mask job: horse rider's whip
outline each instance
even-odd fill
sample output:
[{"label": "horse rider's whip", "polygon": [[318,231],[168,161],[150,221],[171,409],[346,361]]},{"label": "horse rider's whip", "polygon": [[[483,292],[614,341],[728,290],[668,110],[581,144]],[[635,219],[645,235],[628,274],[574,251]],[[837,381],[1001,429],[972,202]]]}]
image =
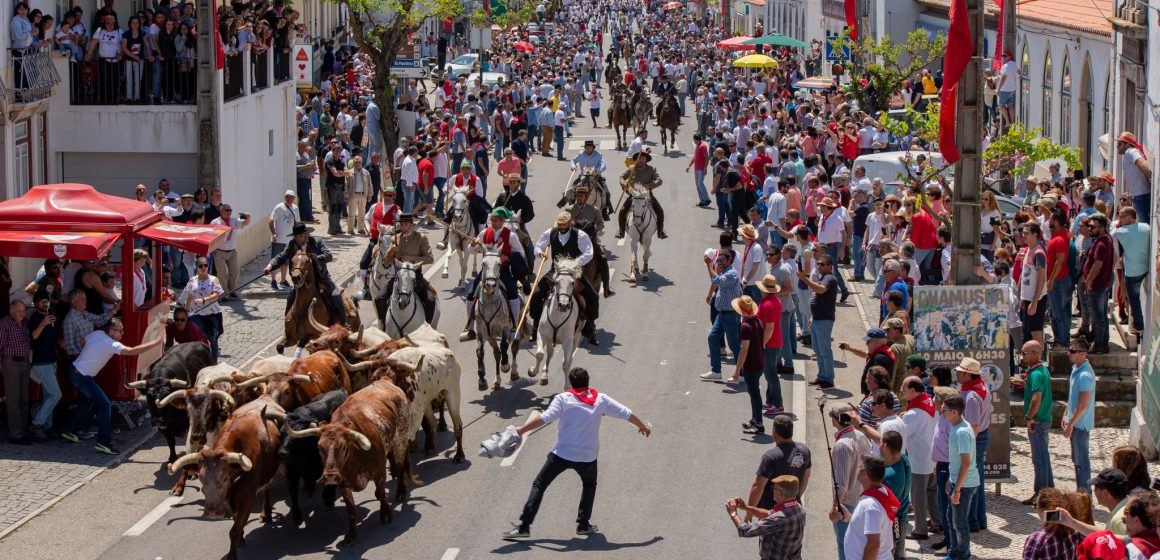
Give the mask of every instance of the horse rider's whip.
[{"label": "horse rider's whip", "polygon": [[[540,262],[537,268],[536,275],[530,290],[534,296],[537,287],[542,275],[542,270],[551,251],[550,246],[541,254]],[[526,319],[527,314],[530,308],[530,298],[528,303],[523,309],[513,336],[518,336],[518,333],[522,332],[522,328]]]},{"label": "horse rider's whip", "polygon": [[474,236],[469,235],[459,230],[450,224],[428,213],[428,218],[432,220],[437,223],[446,227],[452,232],[457,234],[466,239],[470,240],[474,240]]}]

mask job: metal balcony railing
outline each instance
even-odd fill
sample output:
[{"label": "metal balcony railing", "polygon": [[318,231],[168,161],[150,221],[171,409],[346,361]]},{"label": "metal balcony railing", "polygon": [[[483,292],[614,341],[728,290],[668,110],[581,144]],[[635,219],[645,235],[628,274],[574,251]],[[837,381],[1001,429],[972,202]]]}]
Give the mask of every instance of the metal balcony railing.
[{"label": "metal balcony railing", "polygon": [[52,95],[52,88],[61,82],[60,77],[53,65],[51,59],[51,54],[49,50],[28,48],[30,49],[11,49],[13,68],[13,84],[11,89],[12,99],[19,103],[27,103],[47,98]]}]

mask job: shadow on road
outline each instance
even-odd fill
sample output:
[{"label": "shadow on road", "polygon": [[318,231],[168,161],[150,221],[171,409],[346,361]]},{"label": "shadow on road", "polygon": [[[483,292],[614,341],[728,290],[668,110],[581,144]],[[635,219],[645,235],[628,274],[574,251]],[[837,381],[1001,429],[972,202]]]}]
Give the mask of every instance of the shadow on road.
[{"label": "shadow on road", "polygon": [[533,539],[521,542],[515,542],[492,550],[491,552],[497,554],[509,554],[526,552],[534,547],[556,552],[579,551],[603,551],[608,552],[623,549],[640,548],[650,546],[665,539],[660,536],[655,536],[648,540],[640,542],[626,543],[609,542],[603,534],[596,533],[586,537],[578,536],[572,539]]},{"label": "shadow on road", "polygon": [[[541,404],[541,397],[528,388],[533,385],[526,383],[520,383],[498,390],[489,390],[480,398],[469,402],[483,406],[482,414],[494,414],[503,419],[512,419],[522,416],[525,411]],[[501,379],[506,378],[507,374],[503,374]]]}]

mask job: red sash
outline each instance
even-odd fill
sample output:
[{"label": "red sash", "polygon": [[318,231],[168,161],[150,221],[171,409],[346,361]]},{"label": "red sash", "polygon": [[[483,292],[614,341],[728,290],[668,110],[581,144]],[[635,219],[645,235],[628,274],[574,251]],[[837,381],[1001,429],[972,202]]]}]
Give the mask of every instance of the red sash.
[{"label": "red sash", "polygon": [[393,204],[388,207],[384,207],[384,203],[381,201],[374,206],[372,213],[370,239],[377,239],[380,235],[379,228],[379,224],[391,226],[395,225],[396,215],[399,208],[397,204]]},{"label": "red sash", "polygon": [[878,486],[880,487],[868,489],[862,492],[861,496],[873,498],[882,506],[891,522],[894,523],[896,519],[896,514],[900,504],[899,500],[888,487],[884,486]]},{"label": "red sash", "polygon": [[770,514],[792,507],[800,506],[797,500],[791,500],[782,504],[776,505],[770,510]]},{"label": "red sash", "polygon": [[482,234],[482,242],[486,244],[494,244],[498,242],[501,247],[501,254],[505,256],[509,255],[511,251],[510,236],[510,232],[505,226],[498,233],[489,225]]},{"label": "red sash", "polygon": [[883,345],[868,353],[867,362],[868,362],[877,354],[885,354],[890,358],[892,362],[896,362],[896,358],[888,345]]},{"label": "red sash", "polygon": [[454,176],[454,187],[467,187],[467,196],[470,197],[476,196],[475,189],[476,189],[477,179],[474,173],[465,177],[463,173],[459,173]]},{"label": "red sash", "polygon": [[962,392],[970,391],[976,393],[985,403],[989,394],[985,383],[981,377],[977,377],[963,384],[961,390]]},{"label": "red sash", "polygon": [[929,395],[923,392],[916,398],[908,402],[905,410],[917,409],[927,413],[933,418],[935,415],[935,408],[932,400]]},{"label": "red sash", "polygon": [[[835,433],[834,438],[835,442],[839,440],[848,433],[852,432],[855,429],[851,426],[852,427],[847,427]],[[856,411],[851,413],[852,415],[857,413]]]},{"label": "red sash", "polygon": [[598,395],[596,389],[588,388],[582,390],[571,388],[566,391],[571,394],[582,403],[593,407]]}]

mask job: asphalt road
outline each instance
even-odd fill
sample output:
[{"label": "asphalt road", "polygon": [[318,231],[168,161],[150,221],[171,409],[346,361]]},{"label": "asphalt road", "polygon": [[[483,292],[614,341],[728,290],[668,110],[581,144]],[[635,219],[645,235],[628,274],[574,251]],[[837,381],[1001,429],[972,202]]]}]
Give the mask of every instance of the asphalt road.
[{"label": "asphalt road", "polygon": [[[531,436],[513,462],[476,457],[479,441],[545,406],[562,385],[558,351],[548,387],[531,383],[525,373],[535,360],[526,345],[520,356],[521,383],[505,382],[502,390],[480,392],[476,387],[475,344],[456,341],[466,314],[460,293],[449,291],[458,271],[449,280],[430,273],[442,299],[441,331],[447,334],[463,368],[466,463],[452,465],[453,436],[439,433],[437,455],[415,454],[417,475],[424,481],[387,526],[380,526],[371,489],[358,494],[361,536],[352,546],[337,547],[347,527],[344,508],[324,509],[318,496],[303,499],[308,518],[300,529],[290,523],[282,478],[275,479],[275,517],[264,526],[253,513],[246,528],[242,558],[304,557],[313,558],[346,557],[428,559],[507,557],[520,558],[590,557],[611,558],[743,558],[756,556],[757,541],[738,538],[722,507],[727,498],[746,495],[760,456],[773,439],[743,435],[739,426],[749,413],[744,387],[700,381],[697,375],[707,370],[708,311],[704,301],[707,284],[701,253],[716,243],[715,210],[697,208],[692,176],[683,172],[692,148],[692,120],[686,120],[675,151],[664,157],[657,145],[653,162],[666,182],[656,193],[667,211],[669,239],[654,242],[651,280],[634,287],[626,278],[630,247],[617,245],[612,226],[605,233],[617,295],[601,303],[600,348],[581,347],[573,364],[592,371],[594,387],[620,400],[653,426],[653,436],[645,440],[626,422],[606,420],[602,435],[601,470],[594,516],[601,532],[585,538],[573,535],[580,485],[576,475],[563,474],[549,490],[529,541],[511,544],[498,538],[518,517],[532,481],[556,438],[551,426]],[[200,482],[192,482],[183,499],[167,497],[173,481],[161,464],[167,454],[159,437],[0,543],[6,558],[218,558],[227,551],[229,522],[202,520]],[[797,440],[808,442],[814,453],[813,477],[805,498],[808,513],[807,558],[833,558],[837,551],[825,513],[831,484],[815,390],[807,387],[801,373],[816,374],[812,355],[798,355],[796,380],[782,382],[788,409],[796,416]],[[567,163],[537,156],[532,163],[529,190],[539,215],[530,230],[537,233],[548,227],[555,213],[554,203],[569,173]],[[861,341],[862,319],[855,297],[840,307],[834,340]],[[615,144],[613,133],[582,118],[566,153],[571,157],[589,137],[600,145]],[[839,387],[857,387],[860,363],[845,368],[843,353],[837,349]],[[622,170],[622,154],[602,147],[611,172]],[[832,391],[830,398],[849,397],[848,392]],[[490,352],[485,361],[492,377]],[[493,181],[488,198],[498,191]]]}]

